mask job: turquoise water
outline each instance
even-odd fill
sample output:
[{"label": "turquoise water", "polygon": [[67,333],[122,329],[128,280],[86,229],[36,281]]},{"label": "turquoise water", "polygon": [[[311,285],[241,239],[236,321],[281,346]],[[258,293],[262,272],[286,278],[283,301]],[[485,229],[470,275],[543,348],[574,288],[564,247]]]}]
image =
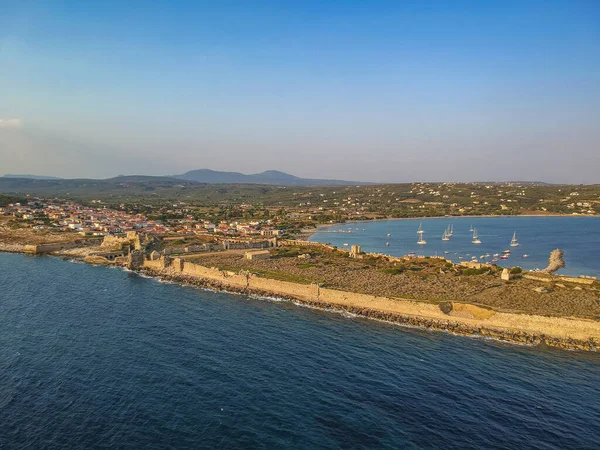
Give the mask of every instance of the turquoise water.
[{"label": "turquoise water", "polygon": [[[507,267],[520,266],[528,270],[546,267],[550,252],[557,247],[565,251],[564,258],[567,266],[559,272],[566,275],[583,275],[600,277],[600,217],[484,217],[480,218],[443,218],[416,220],[396,220],[352,223],[337,225],[322,229],[310,237],[311,241],[327,243],[345,248],[344,244],[361,246],[364,251],[382,253],[397,256],[402,256],[414,251],[418,255],[432,256],[436,255],[443,256],[456,262],[470,261],[474,255],[479,259],[487,253],[492,256],[480,260],[490,262],[495,254],[509,248],[512,252],[508,260],[499,260],[498,264]],[[449,225],[453,225],[454,233],[449,241],[441,241],[442,234]],[[417,231],[421,222],[424,232],[425,245],[417,245],[418,236]],[[471,226],[477,229],[481,244],[472,244]],[[513,232],[517,233],[519,247],[509,247]]]},{"label": "turquoise water", "polygon": [[55,449],[275,448],[306,449],[366,448],[405,449],[593,449],[600,443],[600,355],[523,347],[396,326],[297,306],[290,303],[230,295],[170,284],[114,269],[72,263],[53,258],[0,254],[0,448]]}]

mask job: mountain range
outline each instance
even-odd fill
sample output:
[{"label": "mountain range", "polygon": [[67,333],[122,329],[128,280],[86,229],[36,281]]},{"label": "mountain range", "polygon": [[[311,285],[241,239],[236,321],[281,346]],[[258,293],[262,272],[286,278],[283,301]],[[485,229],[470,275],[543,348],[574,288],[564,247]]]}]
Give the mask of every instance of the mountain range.
[{"label": "mountain range", "polygon": [[300,178],[290,174],[276,170],[269,170],[255,174],[245,174],[237,172],[230,172],[216,171],[208,169],[193,170],[179,175],[173,175],[172,178],[203,183],[214,184],[261,184],[285,186],[310,186],[345,185],[368,184],[368,183],[341,180],[321,179]]},{"label": "mountain range", "polygon": [[[120,175],[116,177],[105,180],[114,182],[137,181],[168,179],[172,180],[175,179],[198,183],[209,184],[258,184],[284,186],[335,186],[365,184],[369,183],[339,180],[302,178],[283,172],[275,170],[268,170],[261,173],[253,174],[246,174],[235,172],[216,171],[208,169],[198,169],[189,171],[179,175],[173,175],[162,177],[151,177],[139,175]],[[37,180],[61,180],[60,178],[48,176],[24,175],[5,174],[2,178]]]}]

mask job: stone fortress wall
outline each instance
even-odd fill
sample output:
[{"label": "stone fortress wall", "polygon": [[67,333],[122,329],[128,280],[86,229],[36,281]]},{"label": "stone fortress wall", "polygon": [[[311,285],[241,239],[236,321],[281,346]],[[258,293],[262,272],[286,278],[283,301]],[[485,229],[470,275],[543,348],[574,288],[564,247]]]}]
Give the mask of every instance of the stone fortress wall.
[{"label": "stone fortress wall", "polygon": [[324,288],[316,284],[301,284],[265,278],[243,271],[239,273],[207,267],[178,258],[162,257],[156,260],[145,259],[142,267],[156,274],[211,287],[239,292],[291,298],[306,304],[324,308],[347,311],[364,316],[415,326],[451,331],[460,334],[474,334],[517,342],[536,344],[542,342],[556,346],[568,348],[597,349],[600,345],[600,323],[591,320],[550,317],[498,312],[464,303],[445,302],[444,308],[440,305],[403,299],[389,298]]}]

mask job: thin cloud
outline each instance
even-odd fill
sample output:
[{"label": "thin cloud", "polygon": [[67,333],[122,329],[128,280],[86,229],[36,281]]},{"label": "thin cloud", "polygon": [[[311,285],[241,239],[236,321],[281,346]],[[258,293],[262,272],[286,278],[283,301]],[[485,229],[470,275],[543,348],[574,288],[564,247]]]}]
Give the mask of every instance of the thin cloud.
[{"label": "thin cloud", "polygon": [[21,119],[18,119],[15,118],[11,119],[0,119],[0,128],[18,128],[22,127],[23,123]]}]

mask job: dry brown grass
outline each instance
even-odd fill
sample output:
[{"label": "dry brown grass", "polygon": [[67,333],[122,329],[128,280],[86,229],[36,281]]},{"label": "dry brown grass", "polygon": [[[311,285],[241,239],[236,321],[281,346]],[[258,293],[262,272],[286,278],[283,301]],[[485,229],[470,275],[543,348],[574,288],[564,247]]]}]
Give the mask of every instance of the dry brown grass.
[{"label": "dry brown grass", "polygon": [[[467,303],[498,311],[554,316],[567,316],[593,318],[600,318],[600,291],[588,288],[577,290],[569,288],[555,289],[543,294],[532,291],[545,283],[522,279],[506,283],[501,281],[498,273],[459,277],[457,272],[446,267],[444,262],[432,259],[424,260],[414,260],[404,263],[405,269],[402,273],[392,274],[382,271],[394,267],[389,263],[350,259],[336,255],[323,255],[307,260],[292,257],[253,261],[245,260],[240,255],[217,253],[202,258],[198,262],[207,266],[237,268],[262,272],[279,272],[316,282],[325,282],[325,287],[392,298],[414,299],[431,303],[446,301]],[[477,310],[464,312],[475,317],[488,314]]]}]

